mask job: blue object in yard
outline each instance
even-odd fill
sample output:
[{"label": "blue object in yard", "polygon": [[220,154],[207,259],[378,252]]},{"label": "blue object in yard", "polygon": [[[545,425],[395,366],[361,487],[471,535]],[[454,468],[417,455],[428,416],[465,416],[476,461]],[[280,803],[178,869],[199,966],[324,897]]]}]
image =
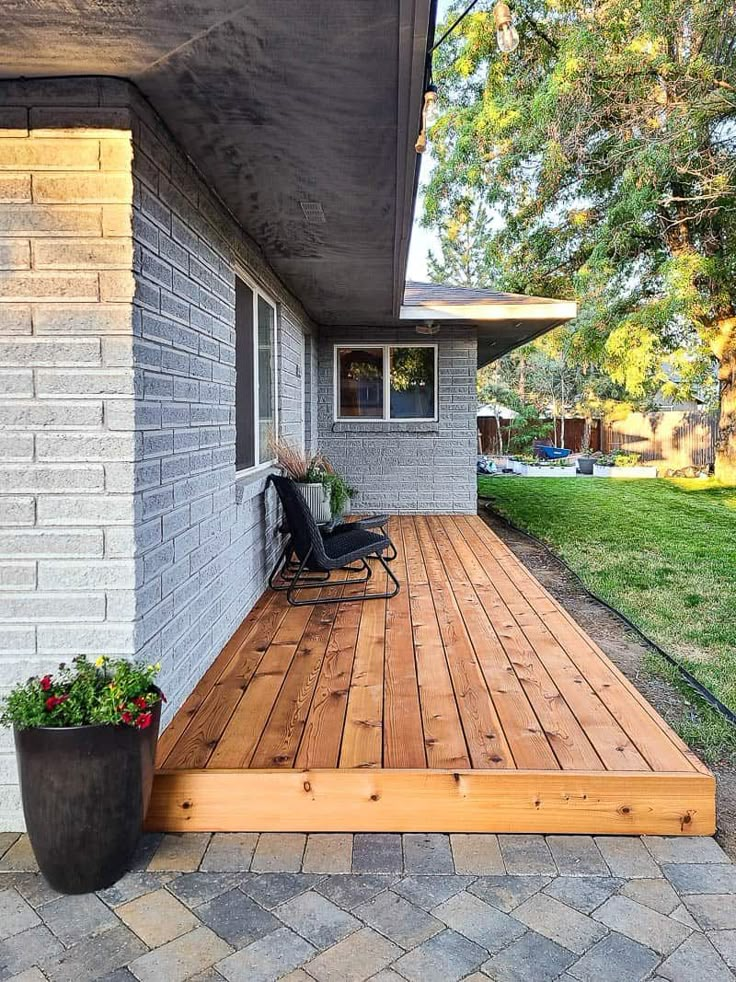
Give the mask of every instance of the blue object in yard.
[{"label": "blue object in yard", "polygon": [[537,451],[544,459],[557,459],[564,458],[570,455],[571,450],[569,449],[551,446],[537,446]]}]

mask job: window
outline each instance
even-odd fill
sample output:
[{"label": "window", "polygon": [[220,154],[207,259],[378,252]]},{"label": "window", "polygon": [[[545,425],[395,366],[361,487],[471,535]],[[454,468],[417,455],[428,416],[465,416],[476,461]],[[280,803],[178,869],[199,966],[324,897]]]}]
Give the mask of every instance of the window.
[{"label": "window", "polygon": [[236,470],[244,470],[271,461],[273,456],[270,446],[271,437],[276,431],[276,363],[275,340],[276,316],[274,305],[242,279],[236,277]]},{"label": "window", "polygon": [[357,420],[433,420],[437,418],[437,345],[413,344],[396,346],[368,344],[362,347],[335,346],[335,392],[336,420],[348,421]]}]

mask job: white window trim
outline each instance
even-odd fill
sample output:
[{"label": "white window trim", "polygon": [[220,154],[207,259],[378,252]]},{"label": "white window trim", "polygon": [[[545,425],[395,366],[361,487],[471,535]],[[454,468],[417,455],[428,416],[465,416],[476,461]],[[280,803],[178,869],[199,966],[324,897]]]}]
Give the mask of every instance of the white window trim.
[{"label": "white window trim", "polygon": [[[386,423],[438,422],[439,380],[438,343],[398,342],[390,343],[378,342],[346,342],[334,344],[333,359],[333,421],[337,423],[355,423],[359,424]],[[390,352],[391,348],[432,348],[434,353],[434,414],[430,417],[407,417],[395,418],[390,416]],[[380,417],[356,416],[342,417],[338,415],[339,401],[339,350],[348,348],[383,349],[383,401],[384,415]]]},{"label": "white window trim", "polygon": [[241,267],[236,265],[235,274],[251,289],[253,296],[253,391],[254,435],[254,465],[236,469],[236,478],[247,476],[272,468],[276,462],[275,457],[263,462],[259,462],[260,455],[259,378],[258,320],[258,303],[259,297],[273,309],[273,366],[274,432],[279,435],[279,403],[278,370],[279,354],[278,349],[279,329],[279,307],[266,291],[262,289],[254,278]]}]

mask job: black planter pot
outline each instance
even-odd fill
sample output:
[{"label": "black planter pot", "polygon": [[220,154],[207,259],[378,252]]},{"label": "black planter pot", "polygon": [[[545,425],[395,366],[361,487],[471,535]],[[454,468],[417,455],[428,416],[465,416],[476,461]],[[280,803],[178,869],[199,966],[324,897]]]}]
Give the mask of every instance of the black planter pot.
[{"label": "black planter pot", "polygon": [[68,894],[79,894],[107,888],[126,872],[142,833],[142,828],[151,793],[161,708],[160,703],[155,706],[151,726],[142,730],[127,726],[94,725],[75,727],[43,727],[14,731],[24,813],[29,838],[41,872],[55,890]]},{"label": "black planter pot", "polygon": [[586,475],[593,475],[594,458],[590,457],[582,457],[578,459],[578,473]]}]

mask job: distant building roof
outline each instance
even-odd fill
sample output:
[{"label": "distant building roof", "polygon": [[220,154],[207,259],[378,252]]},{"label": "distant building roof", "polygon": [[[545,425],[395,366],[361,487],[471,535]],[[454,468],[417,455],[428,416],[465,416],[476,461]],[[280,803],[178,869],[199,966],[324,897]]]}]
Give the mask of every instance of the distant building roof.
[{"label": "distant building roof", "polygon": [[497,417],[501,419],[511,420],[518,417],[519,413],[509,407],[499,403],[486,403],[478,406],[477,417]]}]

